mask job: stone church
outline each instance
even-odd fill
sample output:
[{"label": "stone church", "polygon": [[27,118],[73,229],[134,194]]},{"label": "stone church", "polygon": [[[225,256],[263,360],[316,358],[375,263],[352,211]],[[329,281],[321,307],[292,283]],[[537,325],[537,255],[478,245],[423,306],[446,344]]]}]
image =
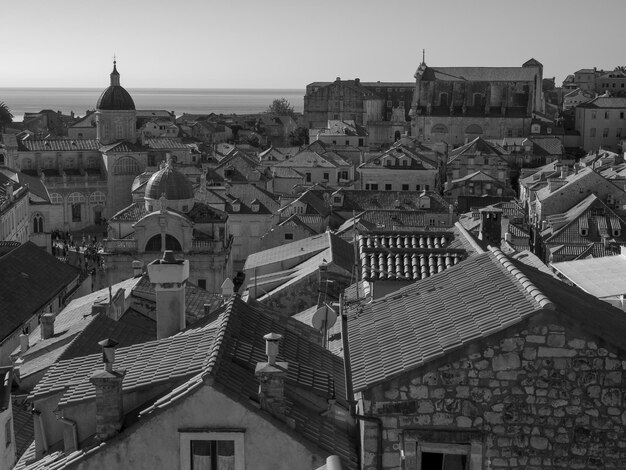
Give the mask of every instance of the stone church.
[{"label": "stone church", "polygon": [[104,221],[132,203],[131,187],[135,177],[147,169],[158,170],[158,156],[168,151],[176,152],[178,163],[191,163],[191,150],[182,144],[170,138],[143,139],[137,129],[137,111],[132,96],[120,85],[120,76],[114,60],[113,69],[110,75],[110,84],[102,93],[97,102],[95,115],[96,139],[46,138],[35,138],[18,141],[16,150],[8,157],[7,165],[42,180],[50,194],[50,204],[31,208],[31,217],[43,221],[40,227],[42,232],[49,233],[55,230],[66,231],[79,231],[89,227],[102,225],[104,232]]},{"label": "stone church", "polygon": [[443,142],[453,145],[460,145],[479,137],[494,139],[509,137],[520,137],[530,133],[531,120],[535,114],[544,112],[544,102],[542,90],[543,65],[534,59],[530,59],[519,67],[429,67],[423,59],[414,76],[416,80],[411,112],[411,134],[422,141]]}]

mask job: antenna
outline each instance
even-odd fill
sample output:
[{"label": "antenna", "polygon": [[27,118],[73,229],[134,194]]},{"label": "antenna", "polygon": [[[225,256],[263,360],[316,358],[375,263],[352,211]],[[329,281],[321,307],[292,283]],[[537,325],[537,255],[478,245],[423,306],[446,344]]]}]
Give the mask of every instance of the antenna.
[{"label": "antenna", "polygon": [[422,52],[423,53],[422,64],[425,64],[425,49],[423,49]]}]

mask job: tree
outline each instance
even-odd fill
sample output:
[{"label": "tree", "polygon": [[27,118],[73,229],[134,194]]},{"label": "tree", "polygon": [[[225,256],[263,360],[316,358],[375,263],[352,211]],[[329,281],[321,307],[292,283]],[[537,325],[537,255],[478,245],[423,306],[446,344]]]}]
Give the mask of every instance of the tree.
[{"label": "tree", "polygon": [[7,125],[13,122],[13,116],[9,108],[4,102],[0,102],[0,132],[4,132]]},{"label": "tree", "polygon": [[614,71],[623,72],[621,73],[626,73],[626,66],[616,66],[614,69]]},{"label": "tree", "polygon": [[293,146],[301,146],[307,144],[309,138],[308,133],[308,129],[304,127],[298,127],[289,134],[289,144]]},{"label": "tree", "polygon": [[288,100],[283,97],[273,100],[272,104],[266,109],[266,113],[281,116],[285,116],[285,115],[293,117],[296,114],[293,107]]}]

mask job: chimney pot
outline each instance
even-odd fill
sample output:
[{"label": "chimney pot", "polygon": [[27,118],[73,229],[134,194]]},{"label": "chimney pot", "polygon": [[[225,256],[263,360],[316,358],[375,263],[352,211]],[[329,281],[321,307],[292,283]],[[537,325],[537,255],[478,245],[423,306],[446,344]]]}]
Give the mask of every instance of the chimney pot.
[{"label": "chimney pot", "polygon": [[133,260],[132,262],[133,276],[136,277],[142,275],[143,271],[143,261],[139,260]]},{"label": "chimney pot", "polygon": [[104,368],[107,371],[111,372],[115,361],[115,350],[119,343],[112,339],[108,338],[104,340],[97,343],[102,347]]},{"label": "chimney pot", "polygon": [[41,326],[41,339],[44,340],[54,337],[54,325],[55,317],[53,313],[47,313],[42,315],[40,319],[41,323],[40,328]]},{"label": "chimney pot", "polygon": [[282,339],[282,335],[274,333],[270,333],[263,336],[266,341],[266,353],[268,357],[268,363],[271,365],[275,365],[277,356],[278,356],[279,344],[280,339]]},{"label": "chimney pot", "polygon": [[20,350],[21,354],[23,354],[28,350],[29,346],[29,335],[26,333],[22,333],[19,338],[20,340]]}]

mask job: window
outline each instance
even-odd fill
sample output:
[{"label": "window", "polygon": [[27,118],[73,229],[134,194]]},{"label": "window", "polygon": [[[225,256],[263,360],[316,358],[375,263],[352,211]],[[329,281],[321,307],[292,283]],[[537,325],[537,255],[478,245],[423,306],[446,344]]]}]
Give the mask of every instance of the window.
[{"label": "window", "polygon": [[593,138],[596,136],[596,130],[595,128],[591,128],[590,131],[590,137]]},{"label": "window", "polygon": [[243,432],[181,432],[180,437],[180,454],[181,470],[245,470],[244,436]]},{"label": "window", "polygon": [[136,175],[140,173],[140,168],[138,162],[134,158],[130,157],[121,157],[115,164],[113,170],[113,174],[118,175]]},{"label": "window", "polygon": [[609,111],[605,111],[604,116],[605,119],[609,119],[610,115],[610,112]]},{"label": "window", "polygon": [[373,190],[378,190],[378,184],[374,183],[373,183],[371,184],[370,185],[370,189]]},{"label": "window", "polygon": [[392,184],[387,184],[389,183],[385,184],[385,190],[387,191],[391,191],[392,189]]},{"label": "window", "polygon": [[424,185],[424,188],[427,192],[429,189],[429,185]]},{"label": "window", "polygon": [[386,105],[387,107],[391,107],[392,106],[392,102],[391,100],[387,100],[387,104]]},{"label": "window", "polygon": [[620,112],[620,119],[624,119],[624,117],[625,113],[624,112]]},{"label": "window", "polygon": [[329,173],[325,172],[324,174],[323,172],[323,179],[327,181],[329,180]]},{"label": "window", "polygon": [[597,115],[597,112],[596,111],[592,111],[591,115],[591,119],[596,119]]},{"label": "window", "polygon": [[206,279],[198,279],[198,287],[199,287],[206,290]]},{"label": "window", "polygon": [[43,233],[43,218],[40,214],[36,214],[34,217],[33,222],[33,232],[36,233]]},{"label": "window", "polygon": [[21,169],[25,169],[28,170],[32,169],[32,160],[28,158],[26,158],[22,160],[22,162]]},{"label": "window", "polygon": [[80,222],[81,220],[81,204],[79,203],[74,203],[76,204],[71,204],[72,222]]},{"label": "window", "polygon": [[616,133],[616,138],[621,138],[622,134],[622,128],[617,128]]},{"label": "window", "polygon": [[311,174],[312,173],[308,172],[305,174],[306,178],[306,182],[311,182]]},{"label": "window", "polygon": [[408,160],[404,159],[402,162],[402,166],[406,167],[407,165],[408,167]]},{"label": "window", "polygon": [[421,187],[420,184],[417,184],[416,187],[416,191],[420,191]]},{"label": "window", "polygon": [[294,238],[294,237],[293,233],[285,233],[284,235],[284,239],[287,240],[293,240]]},{"label": "window", "polygon": [[409,189],[409,184],[402,184],[402,190],[404,191],[408,191]]},{"label": "window", "polygon": [[604,128],[603,131],[602,137],[604,138],[608,137],[609,133],[609,129],[608,128]]},{"label": "window", "polygon": [[63,203],[63,199],[61,195],[57,193],[51,193],[50,196],[50,200],[52,204],[61,204]]}]

